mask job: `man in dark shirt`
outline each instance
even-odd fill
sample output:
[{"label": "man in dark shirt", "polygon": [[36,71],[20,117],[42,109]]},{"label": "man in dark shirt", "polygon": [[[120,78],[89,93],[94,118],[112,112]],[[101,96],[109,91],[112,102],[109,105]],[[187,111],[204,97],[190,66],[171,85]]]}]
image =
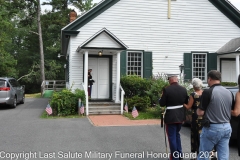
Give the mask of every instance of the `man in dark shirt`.
[{"label": "man in dark shirt", "polygon": [[179,160],[183,158],[181,155],[182,155],[182,151],[180,134],[179,132],[181,129],[182,123],[185,119],[185,109],[183,106],[183,104],[188,102],[188,97],[187,90],[183,87],[178,84],[178,79],[176,75],[172,75],[168,77],[168,79],[170,84],[171,85],[163,89],[162,98],[161,96],[160,102],[160,106],[166,106],[166,110],[164,118],[164,121],[166,126],[166,130],[169,142],[171,153],[171,155],[170,160]]},{"label": "man in dark shirt", "polygon": [[200,138],[200,145],[198,159],[201,160],[207,160],[212,157],[211,152],[214,147],[216,148],[217,154],[218,159],[227,160],[229,159],[229,142],[232,130],[230,123],[231,113],[231,109],[234,104],[234,98],[231,92],[225,88],[220,84],[221,78],[221,73],[215,70],[211,70],[208,74],[208,85],[211,87],[208,89],[203,91],[202,96],[201,102],[199,107],[197,110],[197,114],[204,117],[208,122],[203,127]]}]

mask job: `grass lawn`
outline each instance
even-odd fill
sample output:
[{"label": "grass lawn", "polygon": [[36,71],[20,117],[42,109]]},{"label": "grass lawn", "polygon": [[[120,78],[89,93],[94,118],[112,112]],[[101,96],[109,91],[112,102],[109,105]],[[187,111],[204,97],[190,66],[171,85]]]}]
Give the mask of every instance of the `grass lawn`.
[{"label": "grass lawn", "polygon": [[139,115],[138,117],[134,118],[133,117],[131,113],[132,112],[124,112],[124,116],[125,116],[132,120],[137,120],[152,119],[160,119],[161,117],[161,115],[159,109],[158,109],[155,107],[151,107],[147,108],[145,112],[138,111]]},{"label": "grass lawn", "polygon": [[41,98],[41,93],[36,93],[32,94],[25,94],[25,97],[28,98]]},{"label": "grass lawn", "polygon": [[87,116],[84,115],[77,115],[79,114],[74,115],[62,116],[56,116],[48,115],[46,111],[44,110],[41,116],[41,118],[46,119],[52,119],[67,118],[83,118]]}]

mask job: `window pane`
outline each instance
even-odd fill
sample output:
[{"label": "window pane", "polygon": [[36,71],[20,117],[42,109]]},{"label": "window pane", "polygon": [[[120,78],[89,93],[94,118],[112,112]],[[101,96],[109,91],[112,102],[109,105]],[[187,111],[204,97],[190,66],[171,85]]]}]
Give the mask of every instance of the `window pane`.
[{"label": "window pane", "polygon": [[128,75],[134,75],[132,74],[138,75],[142,77],[142,52],[138,52],[130,51],[129,53],[128,51],[127,57],[128,55],[127,61],[128,59],[127,66],[127,71]]},{"label": "window pane", "polygon": [[205,74],[206,72],[206,54],[193,54],[193,78],[198,78],[204,81],[206,80]]}]

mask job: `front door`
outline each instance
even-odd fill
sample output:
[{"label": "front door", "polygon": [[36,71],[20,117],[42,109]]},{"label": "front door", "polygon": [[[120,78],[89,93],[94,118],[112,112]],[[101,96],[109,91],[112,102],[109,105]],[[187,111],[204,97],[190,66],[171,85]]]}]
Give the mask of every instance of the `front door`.
[{"label": "front door", "polygon": [[92,78],[95,82],[94,84],[93,82],[91,98],[94,99],[108,99],[110,98],[109,87],[110,89],[109,80],[109,58],[105,58],[89,57],[89,64],[88,68],[91,69],[92,69]]}]

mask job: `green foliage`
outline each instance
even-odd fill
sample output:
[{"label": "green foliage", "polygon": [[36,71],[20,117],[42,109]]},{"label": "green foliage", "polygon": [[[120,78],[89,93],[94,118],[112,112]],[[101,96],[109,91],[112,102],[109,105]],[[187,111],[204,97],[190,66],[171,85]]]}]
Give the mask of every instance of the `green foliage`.
[{"label": "green foliage", "polygon": [[141,111],[145,111],[146,109],[147,108],[151,106],[151,102],[149,97],[147,96],[140,97],[137,95],[134,96],[130,98],[126,98],[125,101],[127,102],[129,110],[131,111],[135,105],[136,109],[137,107],[137,110]]},{"label": "green foliage", "polygon": [[78,110],[78,101],[80,97],[82,101],[85,105],[85,94],[83,90],[76,89],[74,93],[70,90],[66,89],[61,90],[63,91],[58,92],[54,92],[52,97],[50,101],[50,105],[51,105],[53,111],[53,115],[54,115],[62,116],[73,115],[77,114]]},{"label": "green foliage", "polygon": [[7,49],[7,45],[11,43],[11,34],[9,34],[15,31],[14,26],[11,21],[11,17],[12,18],[8,11],[8,4],[3,2],[1,2],[0,9],[0,22],[1,20],[0,27],[0,70],[1,76],[6,76],[15,77],[17,76],[17,72],[16,67],[17,62]]},{"label": "green foliage", "polygon": [[163,88],[169,85],[169,83],[162,78],[157,78],[159,79],[152,79],[151,84],[151,86],[149,90],[145,92],[147,93],[147,94],[150,98],[153,105],[156,104],[158,104],[158,101],[161,96]]},{"label": "green foliage", "polygon": [[134,75],[130,76],[122,76],[120,81],[121,83],[121,85],[125,92],[125,97],[129,98],[137,95],[141,97],[146,95],[146,91],[148,91],[151,85],[151,81],[147,80],[149,79],[144,79],[138,76]]},{"label": "green foliage", "polygon": [[146,111],[139,111],[139,116],[135,118],[132,117],[131,112],[125,113],[127,112],[124,112],[124,116],[125,116],[132,120],[136,120],[151,119],[160,119],[161,117],[161,112],[162,112],[160,107],[159,106],[157,107],[152,107],[146,108]]},{"label": "green foliage", "polygon": [[83,13],[89,10],[93,7],[96,6],[96,3],[93,3],[93,0],[70,0],[71,3],[72,1],[72,5],[77,8]]},{"label": "green foliage", "polygon": [[221,82],[221,85],[224,86],[237,86],[237,83],[231,82]]}]

